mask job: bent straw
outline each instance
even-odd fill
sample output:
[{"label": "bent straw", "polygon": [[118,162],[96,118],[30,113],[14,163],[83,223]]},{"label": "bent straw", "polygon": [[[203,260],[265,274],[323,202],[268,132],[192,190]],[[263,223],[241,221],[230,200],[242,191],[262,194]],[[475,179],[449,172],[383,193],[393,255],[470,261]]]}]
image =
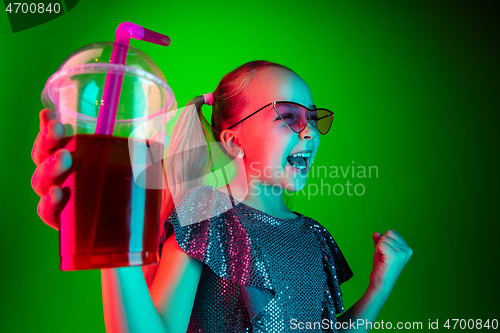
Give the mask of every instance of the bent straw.
[{"label": "bent straw", "polygon": [[[118,27],[116,31],[115,41],[111,56],[110,63],[113,64],[125,65],[128,48],[131,38],[142,40],[159,45],[167,46],[171,43],[169,37],[153,31],[146,29],[139,25],[129,22],[123,22]],[[123,73],[115,74],[108,72],[103,93],[103,101],[100,108],[97,121],[95,134],[111,135],[113,132],[116,115],[121,89],[123,77]]]}]

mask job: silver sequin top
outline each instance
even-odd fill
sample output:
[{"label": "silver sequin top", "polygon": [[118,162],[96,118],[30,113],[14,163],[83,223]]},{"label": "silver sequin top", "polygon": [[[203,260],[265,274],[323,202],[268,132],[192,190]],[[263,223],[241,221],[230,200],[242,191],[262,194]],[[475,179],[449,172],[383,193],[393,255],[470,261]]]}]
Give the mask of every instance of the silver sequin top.
[{"label": "silver sequin top", "polygon": [[[187,332],[335,332],[336,314],[344,312],[340,284],[351,278],[353,274],[339,248],[329,232],[316,221],[296,212],[299,217],[293,221],[276,218],[242,203],[235,204],[233,198],[207,185],[194,188],[187,193],[164,223],[165,230],[160,239],[160,256],[163,243],[173,230],[178,245],[189,255],[205,263],[200,279]],[[303,330],[299,330],[299,322],[303,323]],[[311,328],[306,330],[308,322]]]}]

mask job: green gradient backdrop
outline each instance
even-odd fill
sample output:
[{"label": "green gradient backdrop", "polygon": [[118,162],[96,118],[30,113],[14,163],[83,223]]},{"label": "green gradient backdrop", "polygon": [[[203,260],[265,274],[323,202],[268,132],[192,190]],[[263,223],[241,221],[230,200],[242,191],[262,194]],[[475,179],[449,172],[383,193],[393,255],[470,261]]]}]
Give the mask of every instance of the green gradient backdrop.
[{"label": "green gradient backdrop", "polygon": [[[346,306],[352,305],[363,293],[368,281],[373,250],[371,233],[395,228],[407,240],[414,253],[378,318],[385,321],[422,321],[426,327],[429,320],[452,318],[499,319],[498,254],[498,170],[499,81],[498,12],[492,2],[436,1],[218,1],[208,3],[204,1],[109,1],[81,0],[75,8],[61,17],[38,27],[14,34],[10,30],[6,13],[0,14],[2,121],[1,139],[2,163],[0,218],[2,222],[1,243],[1,308],[0,332],[104,332],[99,271],[60,272],[57,233],[43,224],[36,214],[38,198],[29,185],[35,167],[30,157],[30,151],[38,130],[38,113],[41,108],[40,94],[45,82],[67,55],[84,44],[114,39],[114,30],[121,21],[131,21],[171,36],[172,44],[167,49],[133,40],[133,45],[149,54],[163,71],[181,107],[193,96],[212,91],[224,74],[245,62],[257,59],[276,61],[292,68],[308,82],[316,105],[332,109],[335,113],[334,127],[328,136],[323,138],[315,165],[378,165],[379,177],[370,179],[348,178],[327,179],[328,184],[363,183],[367,189],[363,196],[331,195],[295,197],[293,209],[313,217],[328,228],[338,242],[355,274],[354,278],[342,286]],[[311,178],[310,184],[319,184],[320,178]]]}]

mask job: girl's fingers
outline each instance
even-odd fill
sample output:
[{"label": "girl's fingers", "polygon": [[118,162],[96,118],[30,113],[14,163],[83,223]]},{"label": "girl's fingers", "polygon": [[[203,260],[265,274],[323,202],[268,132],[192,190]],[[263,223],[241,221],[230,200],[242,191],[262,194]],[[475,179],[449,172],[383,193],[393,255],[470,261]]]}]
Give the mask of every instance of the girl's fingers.
[{"label": "girl's fingers", "polygon": [[398,239],[400,237],[396,237],[398,236],[393,230],[389,230],[383,235],[389,238],[393,239],[397,247],[400,248],[404,247],[403,243],[399,242]]},{"label": "girl's fingers", "polygon": [[48,121],[41,131],[39,132],[34,144],[32,151],[32,158],[36,165],[38,165],[42,162],[56,150],[61,144],[61,139],[65,137],[65,127],[56,119],[51,119],[50,121],[48,116],[46,120],[41,120],[41,128],[43,122]]},{"label": "girl's fingers", "polygon": [[[382,239],[386,240],[387,243],[391,245],[391,247],[395,249],[394,250],[399,252],[400,251],[410,253],[410,257],[412,252],[412,251],[402,237],[394,230],[389,230],[381,237],[379,237],[379,241]],[[381,234],[377,232],[373,236],[374,243],[376,240],[377,235]]]},{"label": "girl's fingers", "polygon": [[57,186],[52,186],[42,197],[39,202],[37,210],[38,214],[44,223],[58,231],[59,229],[59,216],[62,209],[61,205],[63,202],[63,192],[61,188]]},{"label": "girl's fingers", "polygon": [[401,251],[405,252],[407,254],[408,258],[412,256],[413,252],[412,250],[404,240],[401,235],[394,230],[390,230],[385,234],[389,237],[390,237],[396,241],[398,245],[398,249]]},{"label": "girl's fingers", "polygon": [[50,187],[54,185],[59,185],[63,182],[65,177],[60,177],[71,168],[72,160],[70,152],[65,149],[58,149],[50,158],[46,158],[36,169],[31,181],[31,184],[35,192],[41,197],[45,195]]},{"label": "girl's fingers", "polygon": [[387,238],[384,236],[382,236],[377,244],[376,251],[376,253],[381,256],[380,257],[383,262],[386,262],[391,261],[395,259],[397,250],[391,245],[391,241]]},{"label": "girl's fingers", "polygon": [[373,241],[376,248],[376,246],[379,240],[382,235],[380,232],[375,232],[372,236]]},{"label": "girl's fingers", "polygon": [[401,244],[405,246],[409,246],[408,245],[400,234],[394,230],[390,230],[387,232],[391,232],[391,237],[395,239]]},{"label": "girl's fingers", "polygon": [[[393,247],[395,251],[398,251],[400,249],[401,245],[393,238],[386,232],[386,234],[385,234],[380,237],[378,242],[383,241],[384,241]],[[375,239],[375,234],[374,237]]]},{"label": "girl's fingers", "polygon": [[43,131],[44,129],[47,125],[50,120],[57,119],[54,111],[50,110],[52,109],[42,109],[39,114],[40,122],[40,131]]}]

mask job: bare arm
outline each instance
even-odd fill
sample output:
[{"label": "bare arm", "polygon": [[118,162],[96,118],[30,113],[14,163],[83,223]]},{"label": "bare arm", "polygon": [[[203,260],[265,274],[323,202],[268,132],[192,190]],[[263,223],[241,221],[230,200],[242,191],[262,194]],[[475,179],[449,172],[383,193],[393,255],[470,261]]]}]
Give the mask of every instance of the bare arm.
[{"label": "bare arm", "polygon": [[187,330],[197,289],[203,266],[203,263],[187,255],[177,244],[172,234],[163,245],[163,256],[161,257],[157,274],[149,292],[143,274],[141,267],[127,267],[115,269],[101,269],[104,316],[107,333],[120,332],[132,333],[149,332],[166,332],[171,333],[186,332]]},{"label": "bare arm", "polygon": [[[370,327],[365,324],[368,322],[374,323],[378,315],[389,295],[378,291],[369,286],[364,294],[357,302],[341,315],[337,317],[340,327],[339,332],[345,333],[351,331],[361,333],[368,332]],[[352,322],[357,324],[353,330]]]},{"label": "bare arm", "polygon": [[174,332],[186,332],[187,330],[200,278],[204,264],[200,261],[189,256],[179,247],[172,233],[167,239],[163,245],[163,254],[159,264],[158,271],[150,290],[151,296],[157,309],[167,326]]},{"label": "bare arm", "polygon": [[107,333],[116,332],[174,332],[169,330],[156,309],[150,296],[142,271],[141,267],[125,267],[114,269],[101,269],[103,306],[106,329]]}]

